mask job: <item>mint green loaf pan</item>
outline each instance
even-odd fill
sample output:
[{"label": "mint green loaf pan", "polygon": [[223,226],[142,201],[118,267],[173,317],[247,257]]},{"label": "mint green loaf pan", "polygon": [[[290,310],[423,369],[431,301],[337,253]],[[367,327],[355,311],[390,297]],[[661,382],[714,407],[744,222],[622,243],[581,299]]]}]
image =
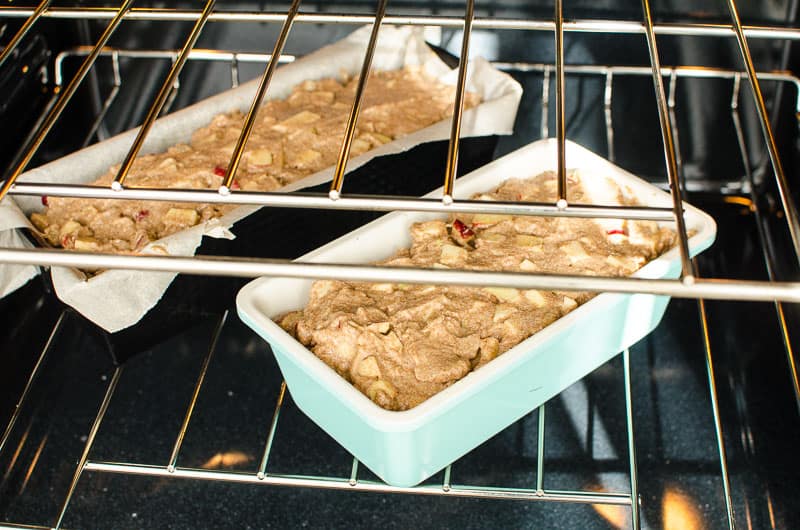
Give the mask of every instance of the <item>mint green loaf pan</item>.
[{"label": "mint green loaf pan", "polygon": [[[260,278],[243,287],[236,300],[240,317],[270,344],[295,403],[310,418],[384,481],[395,486],[413,486],[428,478],[554,396],[648,334],[658,325],[670,297],[641,294],[601,294],[489,363],[413,409],[401,412],[387,411],[377,406],[271,320],[286,312],[304,307],[312,280],[281,278]],[[298,261],[317,262],[366,263],[389,257],[397,250],[410,244],[408,229],[413,222],[443,217],[433,213],[393,212],[302,257]],[[556,142],[541,139],[459,179],[454,189],[457,199],[492,189],[507,178],[532,176],[555,167]],[[670,206],[671,196],[576,144],[567,141],[567,167],[581,171],[582,178],[605,175],[631,190],[644,205]],[[686,203],[685,214],[688,229],[694,234],[688,241],[692,256],[708,248],[716,237],[716,224],[710,216]],[[681,261],[676,247],[633,274],[642,278],[678,278]],[[429,196],[442,196],[440,189]]]}]

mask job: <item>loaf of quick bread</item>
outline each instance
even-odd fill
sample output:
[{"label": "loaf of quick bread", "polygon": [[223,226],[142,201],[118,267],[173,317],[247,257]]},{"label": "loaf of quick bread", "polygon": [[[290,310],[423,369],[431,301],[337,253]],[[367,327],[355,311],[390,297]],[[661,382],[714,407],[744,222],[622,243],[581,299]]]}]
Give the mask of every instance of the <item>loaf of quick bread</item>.
[{"label": "loaf of quick bread", "polygon": [[[288,98],[269,101],[260,109],[232,188],[251,191],[272,191],[336,164],[354,97],[357,78],[309,80],[295,86]],[[155,201],[113,200],[43,197],[45,210],[30,215],[32,223],[46,241],[53,246],[87,251],[136,252],[148,244],[186,228],[223,215],[235,206]],[[373,72],[367,84],[350,156],[357,156],[383,144],[438,122],[452,115],[455,87],[442,84],[415,66],[398,70]],[[138,156],[124,184],[128,187],[215,189],[222,185],[228,163],[244,122],[244,115],[239,111],[216,116],[209,125],[196,131],[189,143],[172,146],[165,152]],[[109,186],[120,166],[113,166],[92,185]],[[479,103],[479,96],[467,92],[464,107],[473,107]]]},{"label": "loaf of quick bread", "polygon": [[[277,318],[279,324],[305,346],[381,407],[392,410],[410,409],[497,357],[591,298],[593,294],[551,291],[325,281],[314,282],[306,308]],[[475,214],[417,223],[410,226],[412,245],[380,264],[394,266],[612,276],[627,276],[675,245],[675,232],[650,221]],[[481,200],[555,202],[557,185],[554,173],[545,173],[529,178],[508,180],[494,190],[474,197]],[[569,202],[626,205],[636,204],[633,196],[609,178],[583,177],[575,172],[568,175]]]}]

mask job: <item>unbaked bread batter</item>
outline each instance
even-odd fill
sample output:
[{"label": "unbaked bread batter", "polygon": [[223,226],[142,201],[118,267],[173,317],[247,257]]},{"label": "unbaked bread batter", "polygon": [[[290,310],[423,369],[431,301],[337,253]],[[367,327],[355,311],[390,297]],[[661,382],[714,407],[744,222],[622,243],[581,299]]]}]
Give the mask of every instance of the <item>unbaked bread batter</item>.
[{"label": "unbaked bread batter", "polygon": [[[307,308],[280,317],[279,324],[382,408],[405,411],[416,406],[590,299],[592,294],[494,288],[481,288],[318,281],[313,283]],[[476,214],[414,224],[411,228],[412,245],[386,261],[383,265],[614,276],[627,276],[674,245],[675,233],[654,222]],[[532,178],[507,180],[495,190],[475,197],[486,200],[556,202],[556,178],[550,172]],[[570,203],[632,204],[636,203],[609,178],[583,178],[570,173],[568,187]]]},{"label": "unbaked bread batter", "polygon": [[[233,185],[236,190],[271,191],[335,164],[354,97],[357,79],[306,81],[295,87],[287,99],[268,101],[260,110]],[[221,205],[151,201],[131,201],[44,197],[45,211],[31,215],[32,223],[52,245],[70,249],[117,252],[136,252],[151,242],[225,213],[235,207]],[[396,71],[374,72],[368,81],[350,155],[357,156],[376,147],[445,119],[452,114],[455,87],[443,85],[419,69],[411,67]],[[163,153],[142,155],[136,159],[124,185],[130,187],[216,189],[222,184],[228,163],[246,117],[240,111],[216,116],[209,125],[195,132],[190,143],[173,146]],[[109,186],[120,166],[112,166],[107,173],[91,184]],[[479,103],[477,94],[466,93],[465,108],[471,108]]]}]

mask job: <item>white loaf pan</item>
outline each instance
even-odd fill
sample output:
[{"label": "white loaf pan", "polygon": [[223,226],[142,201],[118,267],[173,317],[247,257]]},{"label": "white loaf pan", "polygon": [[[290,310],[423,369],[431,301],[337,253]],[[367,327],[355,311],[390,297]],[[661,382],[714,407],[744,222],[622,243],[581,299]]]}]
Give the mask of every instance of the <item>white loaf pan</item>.
[{"label": "white loaf pan", "polygon": [[[250,283],[239,292],[237,305],[240,318],[269,342],[295,402],[309,417],[389,485],[411,486],[423,481],[531,411],[648,334],[662,317],[670,297],[644,294],[600,294],[489,363],[411,410],[398,412],[381,409],[271,320],[286,312],[305,306],[312,280],[280,278],[261,278]],[[442,216],[438,214],[395,212],[352,232],[297,260],[315,262],[366,263],[388,258],[400,248],[410,246],[409,226],[415,222]],[[462,198],[490,190],[508,178],[532,176],[555,168],[556,142],[541,139],[457,180],[455,197]],[[580,170],[582,178],[609,177],[632,191],[645,206],[670,206],[671,196],[574,143],[567,142],[567,167]],[[710,246],[716,237],[716,224],[709,215],[685,203],[686,228],[695,233],[688,241],[693,256]],[[681,258],[677,246],[633,274],[641,278],[678,278]],[[429,196],[442,196],[440,189]]]}]

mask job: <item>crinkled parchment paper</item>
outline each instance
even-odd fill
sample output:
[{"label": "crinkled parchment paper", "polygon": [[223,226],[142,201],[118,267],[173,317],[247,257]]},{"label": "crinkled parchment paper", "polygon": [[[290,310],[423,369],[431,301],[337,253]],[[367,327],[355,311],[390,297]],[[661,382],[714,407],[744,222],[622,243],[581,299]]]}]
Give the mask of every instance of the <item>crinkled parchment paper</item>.
[{"label": "crinkled parchment paper", "polygon": [[[176,274],[143,271],[109,270],[88,278],[78,270],[54,267],[51,272],[55,290],[60,299],[109,332],[115,332],[135,324],[161,298]],[[484,59],[470,60],[466,89],[480,94],[482,102],[478,107],[465,111],[462,126],[462,137],[511,134],[522,89],[511,77],[494,69]],[[306,80],[341,76],[343,71],[355,76],[360,71],[370,31],[366,26],[343,39],[276,70],[267,93],[267,98],[284,98],[290,94],[292,87]],[[208,124],[215,115],[236,110],[247,111],[257,88],[256,80],[200,102],[156,121],[143,147],[142,153],[161,152],[178,143],[188,143],[194,131]],[[137,131],[132,130],[25,173],[18,180],[27,182],[87,183],[99,178],[110,166],[121,162],[132,143]],[[423,66],[427,72],[447,84],[456,84],[457,72],[444,64],[425,43],[422,28],[386,26],[382,28],[373,61],[373,69],[392,70],[407,66]],[[222,217],[177,233],[150,244],[144,252],[157,244],[171,255],[193,255],[204,236],[233,238],[228,229],[238,220],[254,212],[258,207],[243,206]],[[43,208],[39,197],[17,197],[5,199],[0,212],[0,247],[30,246],[14,228],[30,227],[25,215]],[[381,146],[349,161],[347,169],[354,169],[377,156],[405,151],[419,144],[449,138],[450,119]],[[36,267],[0,266],[0,296],[13,291],[35,274]],[[285,187],[282,191],[291,191],[330,181],[333,171],[331,167]]]}]

